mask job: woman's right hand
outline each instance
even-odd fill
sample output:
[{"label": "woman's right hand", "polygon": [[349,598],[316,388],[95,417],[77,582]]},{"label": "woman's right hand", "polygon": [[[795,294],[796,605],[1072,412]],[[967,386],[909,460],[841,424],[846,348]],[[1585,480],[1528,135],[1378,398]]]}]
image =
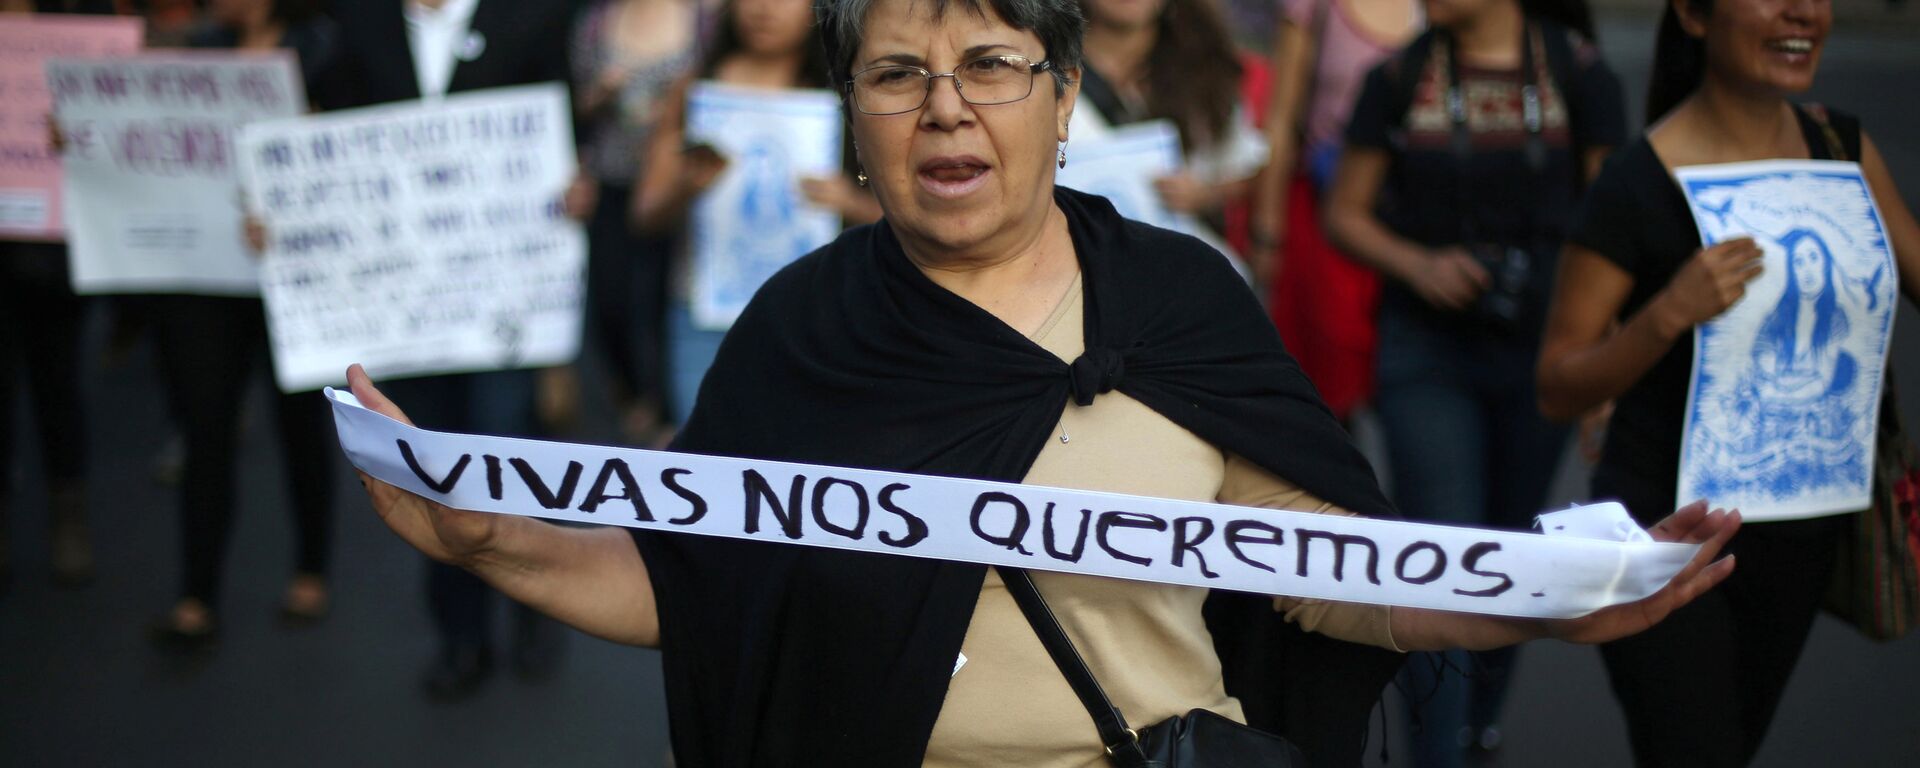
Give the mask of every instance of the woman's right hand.
[{"label": "woman's right hand", "polygon": [[[456,565],[468,564],[492,546],[502,515],[453,509],[379,480],[361,472],[360,478],[375,509],[387,526],[409,544],[436,561]],[[376,389],[362,367],[356,363],[347,370],[348,383],[354,396],[367,408],[407,424],[413,424],[401,410]]]},{"label": "woman's right hand", "polygon": [[1657,299],[1667,321],[1667,329],[1676,335],[1720,315],[1743,297],[1748,283],[1761,274],[1763,251],[1751,238],[1739,238],[1722,242],[1700,250],[1683,265]]},{"label": "woman's right hand", "polygon": [[1405,282],[1430,305],[1445,310],[1462,310],[1472,304],[1491,283],[1491,276],[1463,247],[1452,246],[1431,252],[1427,258],[1421,260],[1411,274],[1405,276]]},{"label": "woman's right hand", "polygon": [[728,160],[713,147],[706,144],[695,144],[685,148],[682,152],[681,172],[678,180],[680,192],[689,198],[697,196],[711,186],[728,166]]}]

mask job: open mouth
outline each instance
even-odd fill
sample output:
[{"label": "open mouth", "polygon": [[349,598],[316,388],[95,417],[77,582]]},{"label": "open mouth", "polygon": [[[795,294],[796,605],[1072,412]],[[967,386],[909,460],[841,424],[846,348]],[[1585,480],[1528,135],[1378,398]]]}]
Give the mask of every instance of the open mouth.
[{"label": "open mouth", "polygon": [[1780,38],[1768,41],[1767,46],[1771,50],[1792,55],[1804,55],[1811,54],[1816,46],[1812,38]]},{"label": "open mouth", "polygon": [[956,197],[972,191],[980,186],[991,169],[984,160],[970,155],[937,157],[923,162],[917,169],[919,179],[927,190],[943,197]]}]

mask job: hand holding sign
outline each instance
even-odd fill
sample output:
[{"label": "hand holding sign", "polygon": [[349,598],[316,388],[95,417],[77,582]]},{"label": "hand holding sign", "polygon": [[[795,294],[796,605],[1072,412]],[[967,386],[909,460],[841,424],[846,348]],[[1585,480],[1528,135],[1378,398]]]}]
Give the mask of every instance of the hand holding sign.
[{"label": "hand holding sign", "polygon": [[[371,502],[384,523],[410,545],[438,562],[464,566],[489,548],[505,516],[450,508],[371,477],[363,471],[358,474]],[[407,416],[375,387],[361,365],[355,364],[348,369],[347,379],[354,396],[369,409],[404,423],[411,424]]]},{"label": "hand holding sign", "polygon": [[1683,265],[1660,295],[1659,303],[1671,320],[1669,330],[1677,334],[1719,316],[1745,296],[1746,285],[1761,274],[1763,252],[1752,238],[1743,237],[1722,242],[1700,250]]}]

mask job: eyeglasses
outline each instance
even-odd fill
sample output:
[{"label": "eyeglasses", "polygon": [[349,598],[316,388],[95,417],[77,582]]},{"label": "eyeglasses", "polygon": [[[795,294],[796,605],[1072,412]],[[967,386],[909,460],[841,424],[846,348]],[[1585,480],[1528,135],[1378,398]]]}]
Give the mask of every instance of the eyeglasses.
[{"label": "eyeglasses", "polygon": [[920,67],[901,65],[880,65],[857,72],[846,84],[855,106],[861,113],[871,115],[892,115],[918,110],[925,102],[937,78],[954,77],[956,90],[964,101],[974,106],[989,106],[1020,101],[1030,95],[1035,74],[1052,69],[1051,61],[1035,63],[1021,55],[992,55],[967,60],[950,73],[936,74]]}]

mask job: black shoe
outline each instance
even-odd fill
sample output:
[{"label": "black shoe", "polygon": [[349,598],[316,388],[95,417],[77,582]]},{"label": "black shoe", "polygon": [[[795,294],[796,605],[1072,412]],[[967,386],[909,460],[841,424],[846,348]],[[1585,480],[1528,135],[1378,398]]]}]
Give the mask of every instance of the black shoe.
[{"label": "black shoe", "polygon": [[516,675],[524,680],[539,681],[551,678],[559,668],[565,645],[565,629],[553,620],[530,609],[519,606],[515,622],[511,664]]},{"label": "black shoe", "polygon": [[429,699],[438,703],[450,703],[467,699],[476,693],[492,673],[491,650],[481,647],[462,646],[441,651],[421,683]]},{"label": "black shoe", "polygon": [[196,655],[210,651],[217,645],[218,633],[217,623],[210,619],[203,627],[192,630],[183,629],[173,622],[171,615],[163,615],[152,622],[148,628],[148,639],[160,650],[182,655]]}]

